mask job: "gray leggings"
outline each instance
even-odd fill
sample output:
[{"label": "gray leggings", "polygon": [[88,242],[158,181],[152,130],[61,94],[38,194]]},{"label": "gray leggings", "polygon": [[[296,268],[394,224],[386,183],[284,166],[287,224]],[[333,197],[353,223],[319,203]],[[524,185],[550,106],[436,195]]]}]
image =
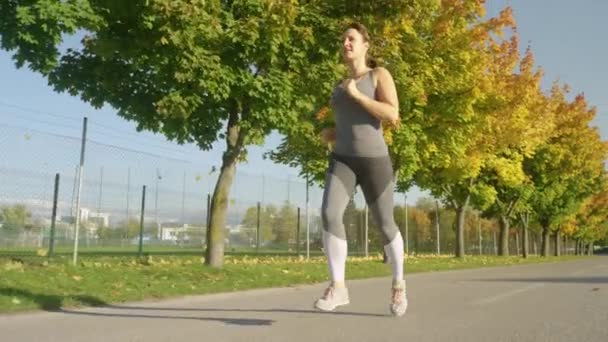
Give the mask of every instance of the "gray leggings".
[{"label": "gray leggings", "polygon": [[343,223],[343,218],[346,207],[352,196],[356,185],[360,185],[375,222],[380,228],[386,244],[392,241],[398,232],[398,228],[394,221],[393,206],[394,177],[392,163],[389,156],[369,157],[343,156],[332,153],[326,178],[322,207],[322,218],[324,230],[341,239],[346,240],[345,229]]}]

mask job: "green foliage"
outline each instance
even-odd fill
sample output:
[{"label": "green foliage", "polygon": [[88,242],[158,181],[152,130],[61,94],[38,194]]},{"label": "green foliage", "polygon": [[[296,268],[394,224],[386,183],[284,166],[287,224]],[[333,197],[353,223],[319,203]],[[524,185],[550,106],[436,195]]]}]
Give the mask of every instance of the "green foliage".
[{"label": "green foliage", "polygon": [[[45,76],[54,90],[77,96],[96,107],[111,105],[121,117],[136,123],[139,130],[155,131],[178,143],[194,143],[202,149],[209,149],[219,138],[227,141],[220,176],[224,181],[214,196],[211,218],[224,215],[231,177],[226,176],[237,161],[246,160],[247,146],[261,143],[273,129],[286,136],[279,148],[266,155],[277,162],[300,168],[300,174],[315,183],[322,184],[328,163],[328,150],[317,137],[322,127],[332,123],[318,119],[336,83],[345,77],[346,68],[340,63],[340,37],[348,23],[356,19],[367,25],[372,38],[370,54],[392,73],[399,94],[401,126],[384,128],[399,191],[405,191],[415,184],[442,200],[447,208],[466,208],[470,203],[490,216],[512,216],[520,212],[532,212],[541,226],[557,228],[577,222],[587,222],[584,209],[600,184],[608,149],[595,128],[588,127],[596,113],[581,96],[567,102],[567,90],[555,86],[549,95],[542,94],[539,88],[542,72],[535,69],[531,50],[520,56],[515,22],[508,6],[497,17],[486,19],[483,0],[306,1],[302,0],[139,0],[128,1],[66,0],[12,0],[0,2],[0,45],[11,54],[17,67],[27,66]],[[285,227],[293,226],[293,208],[263,208],[262,240],[288,241],[294,237]],[[31,215],[23,208],[4,209],[0,215],[4,229],[31,226]],[[210,244],[222,243],[222,219],[212,219]],[[65,37],[83,37],[79,45],[62,52],[59,47]],[[243,223],[254,228],[257,212],[249,210]],[[134,225],[127,222],[123,236],[136,236]],[[103,230],[99,234],[108,236],[116,233]],[[348,228],[359,223],[348,221]],[[360,227],[350,228],[360,234]]]},{"label": "green foliage", "polygon": [[30,229],[33,222],[32,218],[32,214],[26,206],[21,204],[17,204],[10,207],[6,207],[0,208],[0,222],[2,230],[12,231],[16,231],[18,232],[23,230]]}]

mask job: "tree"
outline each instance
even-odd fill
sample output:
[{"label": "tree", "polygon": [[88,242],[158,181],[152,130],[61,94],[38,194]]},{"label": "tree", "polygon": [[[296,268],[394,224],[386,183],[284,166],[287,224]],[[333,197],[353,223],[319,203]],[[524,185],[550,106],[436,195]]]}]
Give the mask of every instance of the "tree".
[{"label": "tree", "polygon": [[[268,206],[264,208],[260,206],[260,244],[264,241],[272,241],[275,237],[273,233],[273,226],[272,222],[274,218],[276,212],[276,208],[272,206]],[[258,211],[257,207],[249,207],[246,211],[245,216],[242,222],[242,225],[250,229],[257,229],[258,215]]]},{"label": "tree", "polygon": [[417,254],[424,248],[431,239],[431,221],[427,212],[417,207],[413,207],[408,214],[412,218],[413,224],[412,230],[412,234],[414,238],[414,248]]},{"label": "tree", "polygon": [[7,231],[20,232],[24,230],[32,224],[32,214],[26,206],[21,204],[17,204],[10,207],[6,207],[0,208],[0,221],[2,229]]},{"label": "tree", "polygon": [[587,245],[587,248],[592,248],[594,242],[604,240],[608,235],[608,206],[608,176],[604,175],[602,186],[598,188],[594,195],[585,199],[580,208],[579,212],[573,216],[573,223],[577,225],[572,234],[581,245]]},{"label": "tree", "polygon": [[[369,54],[377,59],[378,63],[390,71],[395,81],[400,103],[400,117],[406,124],[396,127],[383,123],[384,133],[398,181],[397,188],[403,192],[412,185],[412,177],[417,167],[416,139],[420,134],[420,123],[409,119],[422,115],[420,109],[425,99],[424,85],[427,75],[431,73],[434,61],[427,58],[427,38],[430,24],[435,16],[438,3],[421,0],[391,0],[390,2],[364,1],[349,2],[329,1],[318,1],[325,9],[324,14],[336,21],[341,31],[349,21],[355,20],[363,22],[368,29],[372,38],[372,42]],[[340,65],[336,56],[336,73],[328,88],[321,89],[320,101],[292,130],[286,132],[284,139],[277,149],[268,153],[269,157],[276,162],[300,168],[300,174],[312,183],[322,184],[328,164],[328,148],[320,142],[319,133],[322,128],[332,125],[332,114],[328,104],[332,88],[339,80],[346,77],[347,69]],[[336,37],[342,33],[336,31]]]},{"label": "tree", "polygon": [[423,110],[424,116],[421,120],[422,133],[417,148],[419,152],[420,166],[415,175],[415,181],[420,187],[430,190],[434,197],[441,198],[446,205],[456,211],[456,233],[455,256],[460,257],[464,256],[464,232],[467,208],[472,201],[485,204],[493,202],[493,193],[479,181],[482,169],[495,155],[494,146],[488,146],[484,141],[487,137],[487,110],[480,106],[487,96],[485,92],[491,75],[491,60],[501,42],[505,31],[515,26],[509,7],[502,11],[499,16],[486,21],[482,21],[484,10],[482,2],[470,1],[444,1],[441,7],[432,31],[430,49],[433,64],[435,70],[425,86],[426,101]]},{"label": "tree", "polygon": [[[499,17],[484,22],[482,18],[484,13],[483,2],[474,0],[433,2],[413,0],[398,2],[406,6],[390,9],[396,16],[379,19],[375,14],[387,15],[384,13],[371,11],[363,18],[374,38],[378,36],[379,42],[372,42],[372,55],[381,56],[381,62],[393,75],[397,88],[403,124],[397,127],[384,126],[386,140],[396,173],[397,187],[400,191],[405,191],[415,182],[421,187],[430,190],[436,197],[445,199],[458,213],[458,232],[457,255],[464,254],[463,235],[465,214],[479,169],[480,156],[477,150],[483,133],[478,127],[483,123],[482,117],[475,112],[474,105],[483,95],[479,86],[486,73],[488,57],[494,48],[489,42],[502,35],[504,29],[513,26],[513,20],[510,10],[506,9]],[[327,166],[327,148],[321,145],[317,133],[325,125],[331,124],[331,111],[323,108],[310,114],[312,123],[307,122],[288,134],[277,150],[269,155],[274,161],[294,166],[302,165],[301,173],[321,183]]]},{"label": "tree", "polygon": [[[169,139],[182,143],[195,143],[202,149],[209,149],[218,138],[225,140],[226,146],[211,203],[210,224],[207,235],[206,263],[219,268],[223,262],[224,230],[228,196],[238,162],[246,158],[246,146],[260,143],[272,129],[288,132],[319,102],[319,94],[327,94],[336,76],[335,40],[339,33],[327,15],[333,9],[322,1],[242,0],[225,1],[211,0],[92,1],[88,0],[46,1],[19,0],[0,3],[2,47],[13,55],[18,68],[29,62],[29,67],[45,76],[56,91],[66,91],[98,107],[109,105],[116,108],[119,116],[137,123],[138,129],[162,133]],[[80,46],[61,54],[57,48],[63,37],[78,32],[86,33]]]},{"label": "tree", "polygon": [[119,240],[125,237],[126,233],[125,235],[124,229],[120,228],[103,227],[98,230],[97,234],[100,240],[104,241],[115,240]]},{"label": "tree", "polygon": [[[542,92],[540,86],[542,71],[533,71],[534,61],[532,53],[529,47],[522,59],[518,62],[519,56],[517,43],[515,39],[512,44],[503,44],[499,52],[494,55],[493,69],[487,91],[488,97],[483,105],[489,112],[487,119],[488,125],[484,144],[493,148],[495,155],[488,157],[482,171],[479,184],[487,187],[493,194],[493,200],[485,209],[486,215],[497,219],[500,227],[500,241],[498,247],[499,255],[509,255],[509,229],[513,220],[526,210],[525,205],[532,192],[530,183],[526,177],[523,168],[524,159],[532,157],[539,146],[548,140],[554,129],[552,114],[555,108]],[[527,221],[524,220],[523,228],[524,232],[524,245],[527,245]],[[514,72],[515,65],[519,63],[519,72]]]},{"label": "tree", "polygon": [[[126,220],[121,222],[116,229],[117,229],[122,232],[123,235],[125,239],[131,239],[140,235],[140,221],[135,218],[129,218]],[[156,231],[156,229],[153,230]]]},{"label": "tree", "polygon": [[360,246],[363,241],[363,236],[361,233],[362,224],[360,219],[361,215],[361,211],[356,208],[354,200],[354,196],[348,203],[345,210],[343,218],[343,222],[345,229],[346,237],[348,242],[350,246]]},{"label": "tree", "polygon": [[530,202],[530,207],[535,215],[537,220],[542,228],[542,242],[541,255],[545,256],[549,255],[549,240],[552,230],[558,235],[558,241],[560,232],[559,228],[568,217],[576,213],[585,199],[591,196],[601,183],[604,171],[604,164],[608,151],[608,145],[601,141],[597,128],[588,126],[595,115],[595,108],[589,108],[583,95],[577,95],[572,102],[567,101],[565,96],[569,90],[567,86],[560,87],[556,84],[552,87],[551,100],[556,102],[557,106],[554,113],[556,128],[547,142],[538,148],[533,157],[524,161],[524,170],[531,180],[534,189]]},{"label": "tree", "polygon": [[484,246],[483,242],[487,238],[483,238],[490,235],[493,231],[495,223],[491,220],[483,217],[483,213],[470,209],[470,213],[467,213],[466,228],[468,241],[473,241],[477,242],[474,244],[479,253],[482,254],[484,250]]},{"label": "tree", "polygon": [[272,229],[275,236],[275,242],[282,244],[288,244],[290,240],[295,240],[296,234],[297,217],[296,208],[292,207],[286,200],[284,204],[281,208],[278,213],[276,218],[273,220]]}]

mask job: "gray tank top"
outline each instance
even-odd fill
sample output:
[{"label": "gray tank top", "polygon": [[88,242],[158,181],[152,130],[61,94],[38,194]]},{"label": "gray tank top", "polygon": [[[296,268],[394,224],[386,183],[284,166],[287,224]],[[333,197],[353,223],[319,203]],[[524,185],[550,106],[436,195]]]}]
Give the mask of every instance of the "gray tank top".
[{"label": "gray tank top", "polygon": [[[388,149],[383,136],[381,121],[368,112],[349,95],[339,84],[335,88],[330,103],[335,113],[336,139],[334,150],[336,154],[348,156],[358,156],[371,157],[384,156],[388,154]],[[373,69],[357,81],[357,88],[364,94],[371,98],[375,99],[375,88],[372,76]]]}]

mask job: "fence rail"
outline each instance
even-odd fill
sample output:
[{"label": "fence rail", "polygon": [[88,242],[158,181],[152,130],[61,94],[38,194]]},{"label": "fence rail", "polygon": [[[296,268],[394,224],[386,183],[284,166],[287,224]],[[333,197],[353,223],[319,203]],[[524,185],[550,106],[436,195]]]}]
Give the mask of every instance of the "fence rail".
[{"label": "fence rail", "polygon": [[[140,231],[144,252],[198,252],[204,247],[208,213],[208,202],[218,175],[211,164],[195,159],[189,160],[95,141],[87,139],[79,211],[77,201],[81,139],[24,128],[0,125],[0,209],[0,249],[4,254],[34,252],[50,248],[52,235],[56,254],[71,251],[74,245],[77,210],[80,222],[78,244],[82,253],[120,252],[138,253]],[[226,225],[226,251],[236,253],[243,252],[306,253],[306,225],[309,218],[309,249],[312,254],[321,253],[321,226],[320,210],[323,190],[315,186],[309,187],[310,200],[306,214],[306,183],[298,177],[247,173],[238,170],[231,190]],[[405,222],[404,195],[396,194],[395,219],[406,240],[408,253],[437,253],[437,239],[441,253],[453,253],[456,236],[452,228],[453,218],[448,215],[439,215],[439,236],[433,213],[429,212],[430,222],[422,226],[409,214]],[[368,253],[379,253],[382,249],[378,230],[371,215],[366,216],[363,196],[358,190],[344,218],[351,255],[365,253],[364,230],[368,229]],[[496,227],[486,228],[481,233],[473,227],[467,227],[466,254],[496,254]],[[52,234],[53,213],[56,174],[61,175],[57,193],[55,228]],[[518,234],[513,231],[510,254],[519,253]],[[143,185],[147,188],[142,228],[140,224]],[[538,237],[530,237],[530,249],[532,253],[540,249]]]}]

